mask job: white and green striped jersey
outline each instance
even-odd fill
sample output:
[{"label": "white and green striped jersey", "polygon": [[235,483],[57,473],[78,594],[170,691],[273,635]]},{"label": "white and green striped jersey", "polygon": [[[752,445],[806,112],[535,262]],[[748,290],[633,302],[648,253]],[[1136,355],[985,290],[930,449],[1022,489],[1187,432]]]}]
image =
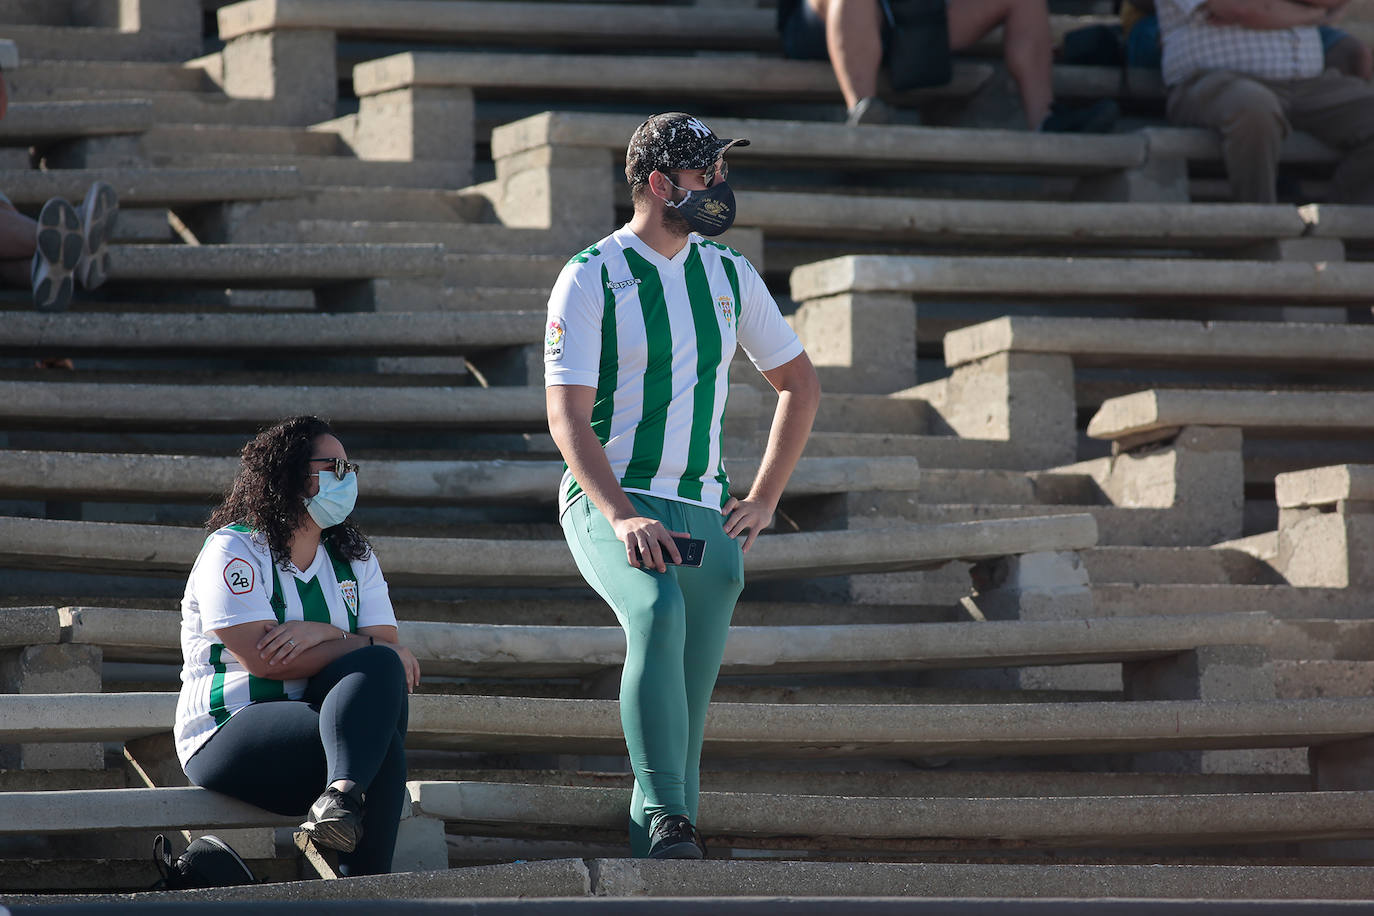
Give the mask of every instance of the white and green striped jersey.
[{"label": "white and green striped jersey", "polygon": [[301,699],[307,683],[305,679],[279,681],[252,676],[214,635],[215,630],[249,622],[303,620],[326,622],[352,633],[363,627],[396,624],[388,590],[375,554],[362,561],[334,560],[322,544],[306,571],[275,569],[267,545],[242,526],[229,526],[212,533],[202,547],[189,578],[182,602],[181,644],[183,655],[182,683],[174,732],[176,749],[183,766],[219,726],[250,702],[278,699]]},{"label": "white and green striped jersey", "polygon": [[[572,258],[561,272],[549,299],[545,341],[545,385],[580,385],[596,389],[592,426],[623,489],[719,509],[729,499],[729,486],[721,450],[721,428],[729,389],[728,370],[738,342],[760,372],[778,368],[804,351],[754,267],[739,252],[693,233],[678,255],[668,260],[643,242],[626,226]],[[566,471],[560,486],[559,515],[583,493],[578,482]]]}]

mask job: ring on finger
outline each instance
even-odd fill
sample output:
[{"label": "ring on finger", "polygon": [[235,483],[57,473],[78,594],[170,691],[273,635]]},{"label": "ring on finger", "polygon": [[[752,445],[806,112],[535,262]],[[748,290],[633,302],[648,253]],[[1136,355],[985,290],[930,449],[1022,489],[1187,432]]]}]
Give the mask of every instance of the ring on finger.
[{"label": "ring on finger", "polygon": [[294,640],[295,639],[288,639],[287,643],[290,647],[294,648],[296,644]]}]

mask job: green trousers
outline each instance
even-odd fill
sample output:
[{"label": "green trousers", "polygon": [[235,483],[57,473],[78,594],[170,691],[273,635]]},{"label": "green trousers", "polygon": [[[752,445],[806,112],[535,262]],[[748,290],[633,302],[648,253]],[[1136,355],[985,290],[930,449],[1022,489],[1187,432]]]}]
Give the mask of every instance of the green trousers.
[{"label": "green trousers", "polygon": [[712,509],[677,501],[631,493],[629,497],[639,514],[659,520],[669,529],[706,540],[701,568],[668,566],[665,573],[629,566],[624,545],[589,498],[581,498],[566,510],[561,520],[565,535],[581,574],[613,609],[626,635],[626,656],[620,687],[621,720],[635,780],[630,812],[631,850],[636,857],[648,855],[650,830],[658,817],[681,814],[696,822],[699,792],[699,768],[707,708],[718,673],[734,608],[743,586],[743,559],[740,544],[723,532],[724,516]]}]

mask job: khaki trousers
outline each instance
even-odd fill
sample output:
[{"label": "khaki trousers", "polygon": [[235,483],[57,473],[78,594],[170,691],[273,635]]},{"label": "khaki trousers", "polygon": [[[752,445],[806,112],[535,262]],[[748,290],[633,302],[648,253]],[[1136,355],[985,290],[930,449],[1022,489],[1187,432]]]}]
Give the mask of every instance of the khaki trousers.
[{"label": "khaki trousers", "polygon": [[1179,125],[1215,128],[1220,132],[1228,177],[1237,202],[1275,203],[1277,167],[1281,142],[1294,129],[1306,131],[1346,153],[1333,176],[1330,203],[1374,204],[1374,85],[1331,69],[1316,78],[1290,81],[1263,80],[1224,70],[1203,71],[1170,88],[1167,103],[1168,120]]}]

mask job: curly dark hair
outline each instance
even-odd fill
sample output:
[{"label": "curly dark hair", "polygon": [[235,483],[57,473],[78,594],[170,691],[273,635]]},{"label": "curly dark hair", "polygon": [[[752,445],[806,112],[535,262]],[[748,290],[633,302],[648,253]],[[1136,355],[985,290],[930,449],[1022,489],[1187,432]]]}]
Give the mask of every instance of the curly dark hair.
[{"label": "curly dark hair", "polygon": [[[244,446],[241,455],[241,467],[224,499],[207,521],[206,528],[213,531],[227,525],[244,524],[265,539],[276,565],[285,569],[290,559],[289,542],[306,513],[304,499],[309,478],[309,460],[316,438],[334,432],[327,422],[315,416],[297,416],[283,420],[259,433]],[[363,560],[371,553],[371,546],[366,538],[348,519],[323,531],[323,540],[341,556],[350,560]]]}]

